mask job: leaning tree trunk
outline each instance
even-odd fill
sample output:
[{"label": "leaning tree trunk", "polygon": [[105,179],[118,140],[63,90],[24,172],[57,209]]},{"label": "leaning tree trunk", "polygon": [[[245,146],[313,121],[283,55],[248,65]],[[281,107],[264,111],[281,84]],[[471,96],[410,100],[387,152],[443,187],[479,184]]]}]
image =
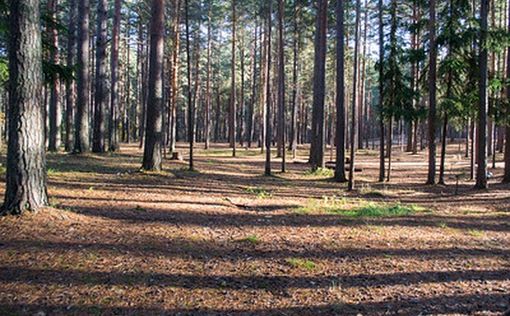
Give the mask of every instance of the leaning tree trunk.
[{"label": "leaning tree trunk", "polygon": [[109,127],[108,131],[109,149],[111,151],[116,151],[118,148],[117,127],[118,121],[119,95],[118,69],[119,67],[119,44],[120,32],[121,12],[122,0],[115,0],[114,9],[114,15],[111,50],[111,89]]},{"label": "leaning tree trunk", "polygon": [[145,170],[153,170],[157,171],[161,170],[162,160],[162,117],[163,95],[162,73],[163,67],[164,35],[164,0],[153,0],[152,3],[150,42],[150,52],[148,90],[147,115],[146,122],[145,142],[144,155],[142,167]]},{"label": "leaning tree trunk", "polygon": [[75,122],[74,153],[83,153],[89,151],[89,93],[90,89],[89,60],[89,24],[90,0],[80,0],[78,8],[78,23],[77,74],[77,96]]},{"label": "leaning tree trunk", "polygon": [[42,56],[40,24],[39,0],[9,0],[10,15],[9,32],[9,115],[7,156],[6,189],[4,203],[1,214],[20,214],[26,211],[34,211],[48,204],[46,185],[46,166],[43,113],[44,109],[42,99]]},{"label": "leaning tree trunk", "polygon": [[[49,140],[48,147],[49,151],[58,151],[61,144],[61,138],[60,131],[62,119],[62,109],[60,99],[60,81],[57,74],[53,76],[51,83],[51,87],[49,109],[49,131],[48,136]],[[59,45],[59,37],[58,30],[53,24],[48,31],[50,37],[51,45],[50,59],[52,64],[59,64],[60,59],[58,47]],[[58,0],[49,0],[47,4],[48,10],[52,20],[56,21],[57,15]]]},{"label": "leaning tree trunk", "polygon": [[106,56],[107,38],[107,0],[99,0],[97,3],[97,14],[96,61],[95,92],[93,142],[92,150],[96,153],[103,153],[105,150],[104,138],[105,130],[105,122],[104,117],[108,101],[107,88],[108,81],[107,74],[107,60]]},{"label": "leaning tree trunk", "polygon": [[481,8],[480,15],[481,23],[479,65],[480,72],[479,81],[479,96],[480,100],[478,109],[477,144],[477,162],[476,183],[475,188],[480,189],[484,189],[488,187],[487,180],[487,127],[488,97],[487,93],[488,79],[488,52],[486,44],[487,43],[488,21],[489,0],[481,0]]}]

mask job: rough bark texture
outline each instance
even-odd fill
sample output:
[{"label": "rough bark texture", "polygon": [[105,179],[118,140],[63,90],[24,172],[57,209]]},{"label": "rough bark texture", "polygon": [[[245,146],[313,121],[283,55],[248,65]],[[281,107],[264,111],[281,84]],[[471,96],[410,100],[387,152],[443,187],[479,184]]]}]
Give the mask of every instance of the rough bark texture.
[{"label": "rough bark texture", "polygon": [[[503,182],[510,183],[510,127],[508,124],[505,129],[505,146],[504,150],[505,164],[505,171],[504,175]],[[507,57],[506,68],[506,74],[507,78],[510,78],[510,46],[507,50],[507,54],[506,59]],[[506,90],[506,94],[507,100],[510,100],[510,87],[507,86]],[[508,13],[508,30],[510,30],[510,4],[508,7],[509,12]]]},{"label": "rough bark texture", "polygon": [[[59,78],[56,74],[51,83],[50,82],[51,87],[49,109],[49,118],[48,149],[51,151],[57,151],[61,145],[61,135],[60,131],[62,120],[62,106],[60,100],[60,82]],[[59,64],[60,60],[59,48],[59,34],[57,28],[53,25],[49,27],[48,32],[50,37],[51,45],[50,59],[52,64]],[[58,0],[49,0],[47,4],[48,11],[53,21],[57,21],[57,14]]]},{"label": "rough bark texture", "polygon": [[162,147],[162,117],[163,95],[162,73],[163,67],[164,33],[164,0],[152,0],[152,10],[150,34],[150,52],[148,90],[147,115],[146,126],[144,155],[142,167],[145,170],[161,170],[162,160],[161,145]]},{"label": "rough bark texture", "polygon": [[337,52],[336,59],[337,57],[336,92],[336,157],[335,180],[339,182],[346,182],[345,167],[345,130],[346,126],[345,117],[345,66],[344,61],[345,57],[345,45],[344,41],[345,39],[344,16],[344,0],[338,0],[336,8],[337,24],[337,37],[336,48]]},{"label": "rough bark texture", "polygon": [[313,170],[324,167],[325,163],[324,158],[324,113],[325,91],[325,72],[327,25],[327,14],[328,0],[319,0],[317,4],[318,10],[316,20],[315,50],[314,71],[313,99],[312,122],[312,135],[310,155],[310,162]]},{"label": "rough bark texture", "polygon": [[10,12],[9,35],[9,112],[6,187],[4,204],[1,211],[2,214],[20,214],[26,211],[34,211],[48,204],[46,185],[46,166],[42,93],[42,63],[39,0],[10,0],[9,5]]},{"label": "rough bark texture", "polygon": [[77,73],[77,96],[75,122],[74,153],[83,153],[88,151],[90,146],[89,139],[89,93],[90,89],[89,60],[89,24],[90,0],[80,0],[78,7],[78,22]]},{"label": "rough bark texture", "polygon": [[105,151],[105,145],[104,141],[105,131],[105,121],[104,117],[108,101],[107,88],[108,83],[107,72],[107,58],[106,54],[107,42],[107,0],[99,0],[97,3],[96,50],[95,88],[94,117],[93,142],[92,150],[97,153],[101,153]]}]

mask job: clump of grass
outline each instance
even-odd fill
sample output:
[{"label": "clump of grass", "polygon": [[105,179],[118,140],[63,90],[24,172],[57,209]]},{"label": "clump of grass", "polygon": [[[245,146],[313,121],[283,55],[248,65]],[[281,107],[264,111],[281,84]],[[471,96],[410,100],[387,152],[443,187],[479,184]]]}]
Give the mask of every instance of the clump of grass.
[{"label": "clump of grass", "polygon": [[272,193],[263,188],[259,187],[247,187],[246,190],[247,193],[254,195],[258,198],[260,199],[264,199],[272,197]]},{"label": "clump of grass", "polygon": [[48,168],[47,170],[47,174],[48,176],[55,175],[59,172],[56,169],[52,168]]},{"label": "clump of grass", "polygon": [[393,204],[395,205],[388,204],[374,203],[368,203],[368,204],[355,208],[348,210],[340,210],[333,213],[338,213],[344,216],[353,217],[395,217],[408,216],[420,211],[423,211],[423,209],[413,205]]},{"label": "clump of grass", "polygon": [[486,234],[483,231],[474,229],[469,229],[468,232],[468,234],[474,237],[478,237],[479,238],[484,236]]},{"label": "clump of grass", "polygon": [[239,240],[239,241],[252,244],[255,245],[260,243],[260,238],[256,235],[250,235],[246,237]]},{"label": "clump of grass", "polygon": [[296,258],[290,258],[286,259],[286,261],[288,264],[294,268],[301,268],[310,271],[315,269],[316,268],[316,264],[313,261],[309,260],[302,259]]},{"label": "clump of grass", "polygon": [[307,204],[298,208],[294,209],[294,213],[303,215],[307,214],[320,213],[328,213],[333,210],[341,208],[345,208],[347,204],[347,199],[343,197],[331,196],[333,197],[323,196],[321,200],[313,199],[308,200]]},{"label": "clump of grass", "polygon": [[306,177],[307,176],[320,177],[333,177],[334,175],[334,170],[327,168],[319,168],[315,170],[309,170],[305,172]]},{"label": "clump of grass", "polygon": [[377,198],[385,198],[386,195],[383,191],[372,188],[370,185],[363,185],[359,192],[360,192],[361,195],[366,196]]},{"label": "clump of grass", "polygon": [[137,211],[144,212],[148,211],[146,209],[139,205],[136,205],[135,210]]},{"label": "clump of grass", "polygon": [[440,222],[436,224],[437,226],[438,227],[444,229],[449,228],[447,224],[448,223],[442,222]]}]

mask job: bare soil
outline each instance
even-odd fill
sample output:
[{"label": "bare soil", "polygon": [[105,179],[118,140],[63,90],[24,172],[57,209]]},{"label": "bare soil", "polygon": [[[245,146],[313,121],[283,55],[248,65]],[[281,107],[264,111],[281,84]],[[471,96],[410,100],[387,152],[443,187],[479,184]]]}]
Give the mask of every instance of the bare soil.
[{"label": "bare soil", "polygon": [[[61,154],[49,155],[49,191],[52,206],[36,214],[0,218],[0,315],[391,315],[501,315],[510,308],[510,186],[499,184],[503,166],[499,163],[488,191],[475,191],[468,179],[468,163],[456,144],[448,149],[447,186],[425,186],[426,154],[413,155],[399,152],[395,154],[391,183],[376,183],[378,163],[377,151],[365,150],[360,151],[357,192],[347,193],[344,185],[333,182],[325,175],[309,175],[305,148],[301,148],[296,161],[288,163],[288,173],[262,177],[264,161],[259,149],[238,149],[238,158],[232,158],[226,146],[217,145],[209,151],[198,150],[196,160],[197,172],[186,171],[186,162],[164,161],[164,172],[140,173],[141,152],[136,146],[124,146],[118,154],[76,156]],[[348,217],[321,211],[320,204],[340,200],[347,209],[374,202],[380,205],[416,205],[425,210],[408,216],[392,217]],[[274,170],[280,168],[275,157]],[[460,179],[456,194],[456,175]],[[180,149],[188,157],[184,145]]]}]

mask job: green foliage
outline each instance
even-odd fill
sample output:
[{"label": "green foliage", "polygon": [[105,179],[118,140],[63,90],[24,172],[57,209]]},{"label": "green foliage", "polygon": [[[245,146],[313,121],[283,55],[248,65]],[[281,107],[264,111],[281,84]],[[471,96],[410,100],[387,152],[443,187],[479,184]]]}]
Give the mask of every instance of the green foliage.
[{"label": "green foliage", "polygon": [[249,243],[255,245],[260,243],[260,238],[256,235],[250,235],[246,237],[241,239],[240,241],[243,242]]},{"label": "green foliage", "polygon": [[333,212],[344,216],[353,217],[395,217],[408,216],[413,214],[417,212],[423,211],[424,209],[413,205],[409,205],[395,204],[396,205],[383,204],[369,203],[369,204],[346,211],[340,210]]},{"label": "green foliage", "polygon": [[328,177],[326,178],[333,177],[334,175],[334,170],[327,168],[319,168],[315,170],[309,170],[305,172],[306,177],[307,176],[320,177]]}]

